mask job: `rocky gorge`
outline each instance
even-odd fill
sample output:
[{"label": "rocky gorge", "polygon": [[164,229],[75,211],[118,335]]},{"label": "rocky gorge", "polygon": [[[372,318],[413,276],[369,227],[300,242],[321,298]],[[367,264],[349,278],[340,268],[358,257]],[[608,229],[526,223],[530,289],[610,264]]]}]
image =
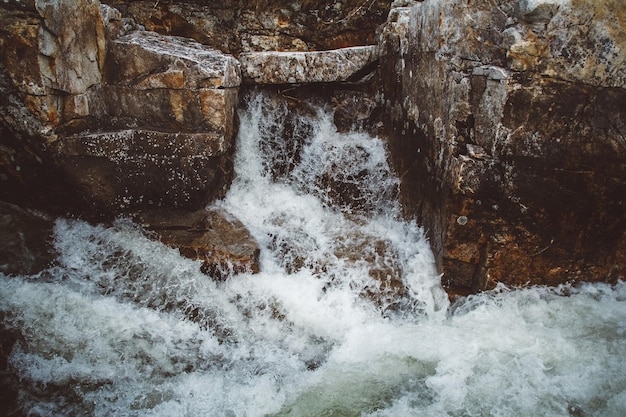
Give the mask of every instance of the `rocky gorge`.
[{"label": "rocky gorge", "polygon": [[[151,212],[167,209],[170,226],[156,220],[146,226],[175,247],[188,240],[163,231],[198,233],[197,220],[187,217],[225,194],[233,178],[234,140],[239,127],[237,112],[242,97],[251,89],[266,89],[299,113],[303,97],[314,97],[333,105],[338,130],[361,129],[386,139],[393,168],[400,178],[400,198],[405,216],[425,226],[444,285],[451,293],[470,293],[493,288],[499,283],[516,286],[584,281],[623,281],[626,268],[626,9],[622,2],[505,0],[343,1],[308,2],[266,1],[175,1],[11,0],[0,3],[0,121],[0,198],[23,217],[25,209],[38,218],[70,214],[99,222],[124,214],[153,219]],[[233,249],[235,259],[244,259],[244,269],[255,270],[259,248],[230,220],[218,234],[242,236],[243,243]],[[17,257],[14,243],[4,243],[2,265]],[[9,212],[3,208],[3,230],[17,227]],[[337,196],[351,192],[345,183],[331,185]],[[218,250],[217,266],[224,264],[224,251]],[[215,244],[209,249],[193,249],[215,254]],[[15,265],[8,265],[2,272],[13,272]],[[26,239],[33,234],[16,233]]]}]

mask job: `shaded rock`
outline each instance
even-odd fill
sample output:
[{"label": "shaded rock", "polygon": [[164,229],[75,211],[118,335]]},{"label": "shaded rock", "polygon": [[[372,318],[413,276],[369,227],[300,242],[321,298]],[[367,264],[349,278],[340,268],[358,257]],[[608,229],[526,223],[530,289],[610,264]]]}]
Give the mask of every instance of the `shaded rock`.
[{"label": "shaded rock", "polygon": [[259,273],[259,263],[260,247],[243,224],[226,211],[219,209],[209,209],[189,212],[166,210],[156,210],[144,211],[139,215],[138,220],[145,228],[155,233],[162,242],[172,247],[178,248],[182,255],[191,259],[202,261],[202,271],[214,278],[219,280],[226,279],[233,273]]},{"label": "shaded rock", "polygon": [[54,252],[52,244],[52,238],[53,222],[42,215],[27,211],[12,204],[0,201],[0,272],[9,275],[29,275],[37,273],[48,267],[54,258]]},{"label": "shaded rock", "polygon": [[331,97],[331,101],[334,112],[333,120],[339,132],[345,132],[357,130],[364,130],[370,126],[373,119],[378,112],[379,108],[378,104],[368,91],[338,91]]},{"label": "shaded rock", "polygon": [[4,318],[4,312],[0,312],[0,416],[14,416],[21,415],[19,400],[19,377],[15,371],[8,366],[8,358],[17,342],[25,344],[25,339],[19,330],[15,328],[7,327],[3,324]]},{"label": "shaded rock", "polygon": [[377,0],[365,2],[361,0],[346,0],[339,2],[334,0],[312,1],[265,0],[250,2],[237,0],[195,1],[166,1],[156,2],[148,0],[107,0],[106,3],[120,9],[125,17],[131,17],[148,30],[167,35],[183,36],[232,54],[255,51],[306,51],[332,49],[375,43],[375,28],[384,22],[389,9],[389,0]]},{"label": "shaded rock", "polygon": [[62,155],[64,173],[76,189],[83,206],[90,207],[90,211],[109,212],[113,213],[138,207],[155,206],[180,207],[196,207],[223,196],[232,176],[232,160],[230,156],[230,144],[219,133],[171,133],[141,130],[125,130],[121,131],[75,135],[51,145],[57,155]]},{"label": "shaded rock", "polygon": [[251,84],[285,84],[308,83],[326,83],[346,81],[377,59],[377,48],[373,46],[363,46],[316,52],[253,52],[241,54],[239,58],[241,62],[244,81]]},{"label": "shaded rock", "polygon": [[556,2],[501,1],[496,8],[492,2],[455,0],[425,1],[393,10],[381,36],[381,73],[383,77],[381,103],[385,105],[391,155],[397,172],[402,176],[401,195],[406,213],[426,226],[445,285],[476,291],[491,288],[499,282],[515,285],[542,284],[554,285],[570,281],[617,281],[626,275],[624,236],[626,229],[626,147],[623,139],[626,131],[626,85],[624,81],[625,37],[623,17],[626,10],[621,2],[599,3],[590,1]]}]

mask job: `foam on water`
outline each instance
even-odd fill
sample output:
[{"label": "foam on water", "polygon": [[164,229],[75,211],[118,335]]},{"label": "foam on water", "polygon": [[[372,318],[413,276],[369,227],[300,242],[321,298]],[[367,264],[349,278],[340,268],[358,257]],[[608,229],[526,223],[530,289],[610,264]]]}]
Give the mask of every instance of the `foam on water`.
[{"label": "foam on water", "polygon": [[[9,361],[21,376],[21,406],[32,416],[398,416],[626,416],[626,283],[509,290],[505,288],[471,297],[450,306],[435,271],[432,256],[419,226],[400,220],[395,198],[397,182],[386,163],[384,142],[360,133],[337,134],[326,112],[289,121],[286,108],[263,96],[253,96],[242,113],[236,166],[237,177],[227,197],[218,204],[243,220],[262,246],[261,273],[236,275],[224,282],[213,281],[200,272],[199,264],[146,237],[138,227],[122,218],[110,227],[90,225],[76,220],[58,219],[55,230],[55,245],[59,253],[57,265],[33,277],[0,277],[0,307],[7,323],[20,328],[26,341],[13,352]],[[279,140],[286,124],[295,137],[293,143]],[[349,190],[353,200],[333,194],[335,189]]]}]

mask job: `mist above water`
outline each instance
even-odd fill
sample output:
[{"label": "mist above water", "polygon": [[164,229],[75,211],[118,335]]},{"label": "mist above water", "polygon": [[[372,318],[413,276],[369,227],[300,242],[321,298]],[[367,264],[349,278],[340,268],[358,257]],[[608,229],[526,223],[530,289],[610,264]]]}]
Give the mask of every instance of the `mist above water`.
[{"label": "mist above water", "polygon": [[0,277],[0,309],[5,315],[5,322],[21,329],[25,339],[9,359],[21,378],[21,405],[28,416],[400,416],[626,416],[626,284],[603,284],[510,290],[503,287],[451,304],[441,288],[430,249],[419,226],[401,219],[396,199],[398,180],[388,166],[384,141],[360,132],[337,133],[330,112],[312,106],[296,118],[288,104],[258,93],[249,97],[240,119],[235,181],[226,198],[216,203],[243,221],[262,247],[260,274],[238,274],[221,283],[201,274],[199,264],[150,239],[135,224],[122,218],[110,227],[90,225],[76,220],[58,219],[55,230],[58,264],[36,276]]}]

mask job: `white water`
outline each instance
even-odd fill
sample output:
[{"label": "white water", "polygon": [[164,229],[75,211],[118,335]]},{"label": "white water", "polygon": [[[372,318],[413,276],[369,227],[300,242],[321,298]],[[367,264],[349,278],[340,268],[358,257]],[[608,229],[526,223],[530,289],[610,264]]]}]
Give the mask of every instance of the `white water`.
[{"label": "white water", "polygon": [[[227,282],[215,282],[200,273],[198,264],[147,238],[131,222],[120,220],[112,227],[92,226],[80,221],[58,219],[55,244],[59,252],[58,265],[36,276],[16,278],[0,277],[0,310],[5,313],[5,322],[21,328],[27,343],[14,351],[10,363],[19,371],[24,387],[20,404],[32,416],[498,416],[626,416],[626,283],[587,285],[554,289],[536,288],[514,291],[502,288],[450,306],[439,285],[428,246],[417,225],[398,220],[394,198],[397,181],[387,168],[382,141],[363,134],[336,134],[329,115],[320,112],[318,120],[302,118],[290,125],[295,138],[287,143],[277,139],[277,133],[287,125],[285,109],[269,110],[258,96],[241,116],[236,182],[221,205],[243,220],[262,246],[261,274],[232,276]],[[405,290],[395,290],[378,279],[388,276],[402,283]],[[332,187],[342,182],[351,199],[333,194]]]}]

